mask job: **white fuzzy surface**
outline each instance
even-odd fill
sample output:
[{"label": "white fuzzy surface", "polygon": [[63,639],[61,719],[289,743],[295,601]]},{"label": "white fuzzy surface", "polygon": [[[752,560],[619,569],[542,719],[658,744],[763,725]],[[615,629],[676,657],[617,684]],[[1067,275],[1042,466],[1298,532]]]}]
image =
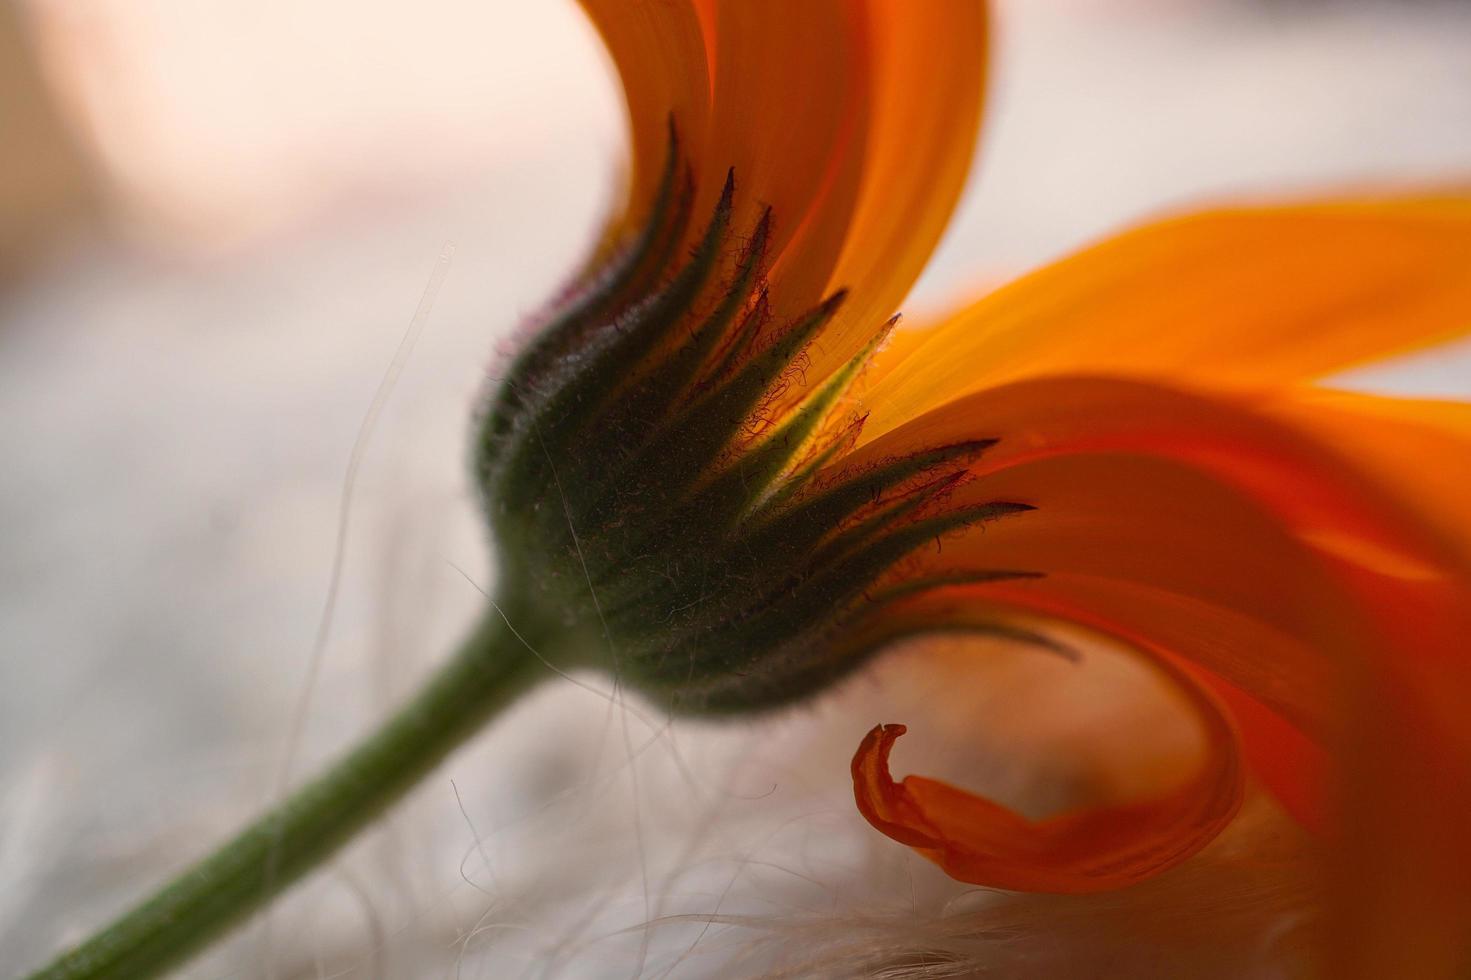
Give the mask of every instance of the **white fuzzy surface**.
[{"label": "white fuzzy surface", "polygon": [[[304,770],[372,723],[441,655],[475,612],[491,573],[465,479],[465,421],[496,340],[535,309],[579,257],[612,193],[618,127],[613,92],[575,58],[597,57],[587,37],[558,42],[566,11],[527,27],[502,3],[498,60],[475,66],[503,101],[476,124],[502,126],[488,150],[424,141],[449,161],[394,202],[351,200],[289,236],[191,261],[103,244],[0,304],[0,958],[5,976],[101,921],[253,812],[272,793],[331,566],[340,482],[356,429],[445,240],[458,248],[435,311],[369,448],[356,496],[339,607],[299,755]],[[924,767],[1043,809],[1096,777],[1084,731],[1110,731],[1166,757],[1189,737],[1150,737],[1147,694],[1099,702],[1091,677],[993,650],[966,684],[928,685],[921,654],[902,652],[812,708],[741,724],[669,724],[640,706],[554,679],[428,780],[412,800],[256,925],[183,972],[188,977],[674,977],[739,976],[1270,977],[1290,975],[1312,922],[1305,842],[1265,801],[1204,856],[1144,889],[1090,900],[1006,899],[958,884],[867,827],[853,808],[846,763],[863,732],[880,720],[912,724],[895,769]],[[976,182],[913,304],[923,308],[1059,252],[1138,214],[1226,195],[1471,174],[1471,11],[1461,4],[1012,3],[1002,4],[997,99]],[[1358,377],[1360,384],[1471,396],[1471,347]],[[1046,693],[1077,723],[1038,736],[1017,708]],[[372,163],[344,153],[341,165],[359,180]]]}]

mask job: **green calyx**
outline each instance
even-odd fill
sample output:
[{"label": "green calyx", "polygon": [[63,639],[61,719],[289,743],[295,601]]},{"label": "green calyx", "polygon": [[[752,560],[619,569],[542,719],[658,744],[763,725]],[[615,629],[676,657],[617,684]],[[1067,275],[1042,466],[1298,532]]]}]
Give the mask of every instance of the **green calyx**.
[{"label": "green calyx", "polygon": [[[863,418],[843,416],[841,400],[893,323],[884,325],[865,349],[774,422],[762,413],[800,368],[807,348],[843,306],[842,290],[788,320],[772,316],[766,290],[767,250],[774,216],[768,209],[751,228],[733,228],[737,177],[730,173],[712,213],[687,250],[694,186],[672,130],[669,155],[649,220],[637,238],[569,295],[488,394],[476,431],[476,473],[508,590],[520,608],[540,610],[539,621],[525,626],[541,637],[583,632],[588,658],[676,709],[698,712],[748,711],[801,699],[858,667],[862,656],[834,656],[829,637],[899,588],[885,577],[913,551],[957,529],[1031,510],[1027,505],[1001,501],[959,505],[950,501],[992,439],[942,445],[854,470],[840,463]],[[1032,576],[1030,571],[977,572],[986,579]]]},{"label": "green calyx", "polygon": [[696,186],[672,132],[663,181],[643,232],[565,295],[486,398],[475,428],[475,469],[502,569],[497,601],[454,656],[383,724],[325,770],[117,919],[31,975],[31,980],[145,980],[178,965],[325,861],[493,717],[551,671],[542,651],[602,666],[673,708],[710,714],[771,708],[820,691],[895,639],[934,629],[982,631],[1067,652],[1044,636],[988,619],[983,608],[953,604],[952,588],[1037,574],[1007,569],[924,570],[914,553],[949,532],[1031,510],[1028,505],[957,494],[994,439],[937,445],[857,466],[843,461],[864,420],[841,403],[891,323],[843,367],[803,388],[795,405],[775,407],[804,368],[806,351],[844,305],[841,290],[790,318],[774,315],[766,283],[772,212],[737,228],[733,173],[702,230],[689,234]]}]

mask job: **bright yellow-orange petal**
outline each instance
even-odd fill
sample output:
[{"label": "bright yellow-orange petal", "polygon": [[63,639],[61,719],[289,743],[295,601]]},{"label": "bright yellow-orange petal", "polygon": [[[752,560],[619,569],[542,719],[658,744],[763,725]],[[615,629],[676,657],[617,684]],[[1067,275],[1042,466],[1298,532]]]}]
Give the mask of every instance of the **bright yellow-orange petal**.
[{"label": "bright yellow-orange petal", "polygon": [[628,2],[624,0],[580,0],[604,41],[619,73],[628,110],[633,152],[630,194],[624,223],[634,229],[645,221],[655,194],[667,149],[671,116],[679,131],[684,149],[699,166],[709,124],[710,82],[705,35],[695,9],[687,2]]},{"label": "bright yellow-orange petal", "polygon": [[1299,380],[1471,332],[1471,195],[1430,198],[1313,204],[1289,207],[1225,210],[1167,220],[1124,233],[1010,284],[931,328],[899,337],[874,367],[865,400],[873,412],[867,438],[965,393],[1024,377],[1078,371],[1256,385]]},{"label": "bright yellow-orange petal", "polygon": [[888,770],[888,756],[894,740],[906,730],[902,725],[881,725],[869,733],[855,755],[852,766],[857,805],[865,817],[887,835],[919,850],[953,877],[976,884],[1016,890],[1079,894],[1127,886],[1172,868],[1214,839],[1238,811],[1243,794],[1243,778],[1230,723],[1205,688],[1163,659],[1158,662],[1185,695],[1204,730],[1206,750],[1196,773],[1184,784],[1162,796],[1146,801],[1088,808],[1033,822],[1004,806],[933,779],[912,775],[895,784]]},{"label": "bright yellow-orange petal", "polygon": [[988,27],[985,4],[976,0],[867,0],[872,33],[870,70],[873,90],[864,173],[853,220],[837,263],[828,276],[827,290],[849,289],[846,305],[812,354],[811,378],[822,378],[853,355],[896,310],[935,248],[966,183],[979,133],[987,73]]}]

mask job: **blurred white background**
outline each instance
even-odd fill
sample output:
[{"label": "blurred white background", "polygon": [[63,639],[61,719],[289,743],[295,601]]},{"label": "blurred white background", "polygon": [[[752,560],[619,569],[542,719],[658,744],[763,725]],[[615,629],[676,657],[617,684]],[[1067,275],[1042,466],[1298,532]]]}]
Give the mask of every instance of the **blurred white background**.
[{"label": "blurred white background", "polygon": [[[343,475],[357,429],[446,242],[455,254],[430,318],[369,446],[354,498],[341,598],[296,768],[302,772],[382,714],[465,627],[492,575],[465,475],[465,424],[499,339],[543,302],[581,258],[616,199],[623,138],[618,94],[595,38],[572,3],[158,0],[34,0],[0,9],[0,51],[16,52],[5,87],[1,219],[28,232],[0,240],[0,974],[22,968],[117,910],[271,798],[332,566]],[[995,668],[960,713],[935,707],[936,690],[897,656],[812,709],[744,725],[673,724],[563,682],[550,683],[434,776],[414,799],[274,915],[185,972],[188,977],[589,977],[749,975],[806,953],[752,944],[800,926],[807,953],[865,935],[878,962],[897,962],[892,931],[944,929],[977,898],[866,826],[852,807],[846,764],[861,735],[877,721],[923,721],[895,755],[899,772],[939,745],[958,747],[955,777],[1041,806],[1058,784],[1094,776],[1006,741],[1019,694],[1046,689],[1078,727],[1100,722],[1085,676],[1054,664]],[[1009,0],[999,4],[995,97],[971,191],[908,309],[933,309],[1141,215],[1202,202],[1471,177],[1471,6],[1464,3]],[[1358,384],[1471,397],[1471,359],[1466,348],[1359,375]],[[1072,948],[1030,948],[1001,975],[1085,975],[1076,962],[1130,964],[1120,939],[1078,933]],[[1202,976],[1274,975],[1256,939],[1220,943]],[[1186,944],[1109,975],[1179,975],[1198,950]],[[718,914],[758,917],[733,923],[650,919]]]}]

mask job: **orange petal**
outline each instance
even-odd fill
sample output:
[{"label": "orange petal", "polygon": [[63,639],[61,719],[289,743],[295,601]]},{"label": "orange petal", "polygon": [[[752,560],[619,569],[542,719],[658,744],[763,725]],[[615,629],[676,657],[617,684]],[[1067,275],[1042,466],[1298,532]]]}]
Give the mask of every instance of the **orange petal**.
[{"label": "orange petal", "polygon": [[[952,211],[968,173],[982,106],[987,34],[984,4],[976,0],[762,0],[644,3],[585,0],[585,5],[612,53],[624,83],[632,123],[635,164],[630,216],[648,208],[663,160],[666,118],[673,112],[699,184],[695,214],[707,213],[718,195],[728,167],[736,169],[737,205],[733,228],[750,228],[765,205],[774,209],[769,247],[772,310],[776,316],[792,315],[842,287],[850,291],[844,307],[813,349],[808,381],[815,383],[854,355],[879,330],[917,277]],[[771,408],[777,414],[801,391]]]},{"label": "orange petal", "polygon": [[689,3],[628,3],[623,0],[582,0],[582,4],[607,46],[619,72],[629,116],[633,154],[630,195],[624,224],[636,229],[645,220],[656,191],[667,150],[668,124],[672,115],[685,149],[698,163],[708,127],[710,83],[705,37],[695,9]]},{"label": "orange petal", "polygon": [[1083,451],[1070,455],[1017,461],[956,493],[955,504],[994,499],[1022,499],[1039,509],[946,541],[937,553],[916,557],[930,574],[944,574],[978,567],[1019,568],[1039,571],[1047,577],[1018,583],[1006,595],[1024,591],[1066,596],[1072,603],[1127,612],[1129,624],[1149,624],[1156,641],[1190,651],[1192,661],[1261,698],[1295,724],[1322,735],[1337,665],[1328,653],[1338,640],[1337,592],[1310,549],[1240,492],[1178,462],[1121,452]]},{"label": "orange petal", "polygon": [[[780,316],[794,315],[819,300],[852,218],[867,147],[872,95],[870,28],[864,7],[844,0],[806,0],[798,5],[782,0],[741,0],[714,5],[715,64],[713,114],[707,154],[722,178],[726,167],[734,167],[739,191],[736,227],[751,226],[762,207],[772,207],[773,229],[770,244],[773,311]],[[703,180],[697,214],[712,206],[721,189],[718,179]]]},{"label": "orange petal", "polygon": [[1403,507],[1434,527],[1439,540],[1458,551],[1467,566],[1471,566],[1471,507],[1466,504],[1471,481],[1471,403],[1393,398],[1318,389],[1293,389],[1266,401],[1265,408],[1274,416],[1350,458],[1386,492],[1400,500]]},{"label": "orange petal", "polygon": [[[1311,399],[1262,404],[1116,379],[1059,378],[1015,384],[968,397],[879,438],[859,454],[893,453],[963,435],[1002,439],[975,467],[974,499],[1003,496],[1037,504],[1036,512],[980,528],[941,549],[946,561],[1007,568],[1028,555],[1045,578],[967,586],[972,600],[1070,617],[1191,663],[1238,708],[1234,717],[1259,770],[1279,784],[1310,778],[1314,757],[1295,735],[1309,735],[1333,766],[1334,896],[1340,903],[1334,976],[1449,976],[1471,927],[1471,840],[1464,827],[1471,802],[1471,574],[1454,534],[1470,525],[1471,498],[1414,489],[1424,468],[1383,442],[1413,425],[1418,447],[1466,448],[1462,412],[1415,403],[1356,402],[1357,412],[1313,408]],[[1286,736],[1286,758],[1263,750]]]},{"label": "orange petal", "polygon": [[967,0],[866,0],[872,22],[871,75],[873,88],[864,172],[852,222],[841,253],[828,278],[827,290],[849,289],[846,305],[812,354],[809,381],[824,377],[852,356],[898,308],[936,246],[959,199],[971,167],[984,102],[989,28],[984,3]]},{"label": "orange petal", "polygon": [[933,327],[900,336],[874,367],[865,400],[872,409],[868,438],[965,393],[1023,377],[1074,372],[1264,384],[1318,376],[1358,363],[1444,340],[1471,331],[1471,197],[1463,196],[1332,203],[1210,212],[1151,224],[1110,239],[1008,285]]},{"label": "orange petal", "polygon": [[[1467,964],[1465,938],[1471,931],[1471,852],[1464,826],[1471,807],[1471,650],[1466,617],[1450,620],[1424,601],[1423,589],[1404,579],[1370,584],[1380,606],[1400,606],[1398,644],[1374,665],[1361,692],[1347,747],[1353,761],[1343,790],[1344,840],[1332,872],[1343,941],[1335,949],[1335,976],[1457,976]],[[1428,526],[1460,562],[1463,586],[1471,572],[1471,405],[1325,392],[1294,392],[1269,405],[1272,414],[1351,457],[1379,489]],[[1471,607],[1463,589],[1461,612]],[[1372,558],[1359,557],[1354,565],[1372,564]]]},{"label": "orange petal", "polygon": [[871,96],[869,24],[866,7],[841,0],[815,0],[794,5],[775,0],[639,3],[588,0],[584,4],[614,57],[625,89],[633,136],[634,180],[629,212],[634,222],[651,200],[665,154],[666,122],[673,112],[684,151],[691,157],[697,189],[694,214],[708,214],[718,198],[728,169],[735,168],[738,192],[733,228],[750,230],[766,205],[774,210],[767,252],[774,264],[773,282],[786,281],[785,290],[774,290],[774,312],[786,316],[810,305],[822,294],[852,218],[867,147]]},{"label": "orange petal", "polygon": [[1196,773],[1183,785],[1158,798],[1136,803],[1094,807],[1033,822],[1004,806],[936,780],[912,775],[895,784],[888,770],[888,757],[894,741],[906,731],[903,725],[882,725],[869,732],[851,763],[859,812],[886,835],[916,848],[955,878],[976,884],[1018,890],[1079,894],[1127,886],[1175,866],[1214,839],[1238,811],[1243,795],[1243,779],[1230,724],[1210,694],[1164,659],[1160,665],[1188,698],[1192,710],[1204,728],[1206,753]]},{"label": "orange petal", "polygon": [[1321,747],[1333,707],[1341,702],[1341,665],[1332,655],[1341,626],[1336,613],[1341,594],[1318,566],[1311,551],[1238,491],[1178,462],[1130,453],[1080,451],[1074,454],[991,462],[997,469],[954,494],[956,506],[1000,498],[1038,504],[1036,511],[984,525],[914,556],[901,573],[951,580],[975,569],[1024,569],[1045,573],[1045,578],[956,586],[885,609],[868,630],[925,629],[988,625],[1010,607],[1079,619],[1081,610],[1105,610],[1109,620],[1092,624],[1117,636],[1139,637],[1193,664],[1195,674],[1243,719],[1244,750],[1254,770],[1300,821],[1313,829],[1323,825],[1325,761]]}]

